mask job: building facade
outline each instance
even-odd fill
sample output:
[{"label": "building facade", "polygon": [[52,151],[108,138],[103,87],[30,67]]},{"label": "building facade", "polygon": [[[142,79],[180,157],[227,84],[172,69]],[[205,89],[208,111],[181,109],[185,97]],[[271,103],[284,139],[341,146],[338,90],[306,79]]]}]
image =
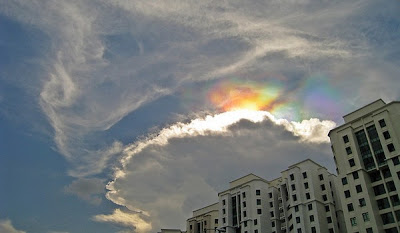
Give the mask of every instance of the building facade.
[{"label": "building facade", "polygon": [[386,104],[383,100],[378,100],[343,117],[345,123],[330,131],[329,135],[331,142],[339,180],[338,191],[342,204],[345,221],[348,232],[355,233],[400,233],[400,202],[398,194],[400,190],[400,164],[399,160],[400,150],[400,102],[393,102]]},{"label": "building facade", "polygon": [[200,209],[196,210],[193,211],[193,217],[188,219],[186,223],[187,228],[186,232],[189,233],[206,233],[210,232],[215,233],[217,228],[218,230],[219,214],[219,203],[215,203],[215,204],[210,205]]},{"label": "building facade", "polygon": [[267,193],[269,185],[267,181],[253,174],[250,174],[246,176],[230,182],[230,188],[218,194],[219,198],[219,215],[222,229],[228,233],[247,233],[252,232],[256,233],[267,232],[270,227],[270,222],[267,213]]},{"label": "building facade", "polygon": [[333,233],[346,232],[344,221],[343,213],[336,188],[337,177],[327,171],[327,169],[308,159],[293,165],[286,170],[282,172],[282,176],[272,181],[268,181],[252,174],[250,174],[239,179],[232,181],[229,189],[219,193],[219,213],[220,229],[229,233],[284,233],[288,232],[303,233],[315,233],[320,232]]},{"label": "building facade", "polygon": [[290,232],[301,233],[308,232],[313,233],[320,232],[333,233],[346,232],[341,204],[336,191],[336,183],[337,177],[329,172],[326,168],[319,165],[311,160],[306,160],[290,166],[287,170],[283,171],[281,177],[271,182],[268,194],[269,202],[268,206],[272,225],[272,233],[279,233]]}]

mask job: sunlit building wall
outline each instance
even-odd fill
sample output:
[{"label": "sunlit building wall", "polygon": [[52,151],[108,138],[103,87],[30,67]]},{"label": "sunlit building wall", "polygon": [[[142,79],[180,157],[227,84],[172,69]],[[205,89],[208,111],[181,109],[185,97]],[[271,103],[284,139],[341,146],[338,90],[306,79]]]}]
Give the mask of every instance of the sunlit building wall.
[{"label": "sunlit building wall", "polygon": [[341,204],[337,195],[335,183],[337,182],[337,177],[327,171],[327,169],[310,160],[305,160],[291,166],[286,170],[282,172],[281,177],[271,181],[266,180],[257,176],[250,174],[234,181],[230,182],[230,188],[224,191],[219,193],[219,215],[220,229],[229,233],[283,233],[287,232],[306,233],[311,233],[322,232],[333,233],[346,232]]},{"label": "sunlit building wall", "polygon": [[342,202],[345,220],[348,232],[379,233],[400,233],[400,202],[398,194],[400,190],[400,164],[399,160],[400,150],[400,102],[393,102],[386,104],[383,100],[378,100],[343,117],[345,123],[334,129],[329,133],[330,137],[339,180],[338,189],[340,198]]}]

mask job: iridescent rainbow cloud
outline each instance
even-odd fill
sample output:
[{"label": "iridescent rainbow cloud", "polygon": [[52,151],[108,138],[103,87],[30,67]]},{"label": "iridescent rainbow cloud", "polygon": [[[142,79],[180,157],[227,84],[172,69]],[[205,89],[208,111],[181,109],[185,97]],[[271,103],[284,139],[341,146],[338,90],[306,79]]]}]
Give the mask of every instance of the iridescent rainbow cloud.
[{"label": "iridescent rainbow cloud", "polygon": [[258,83],[252,82],[230,81],[222,81],[209,90],[207,94],[208,100],[217,108],[222,111],[228,111],[245,109],[250,110],[259,110],[274,111],[272,110],[277,107],[282,103],[279,103],[278,98],[281,94],[282,88],[276,85],[265,85]]}]

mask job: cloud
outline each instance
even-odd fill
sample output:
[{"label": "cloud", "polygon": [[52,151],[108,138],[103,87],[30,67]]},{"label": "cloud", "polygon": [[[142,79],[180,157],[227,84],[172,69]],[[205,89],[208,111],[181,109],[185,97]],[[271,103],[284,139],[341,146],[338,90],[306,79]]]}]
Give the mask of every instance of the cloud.
[{"label": "cloud", "polygon": [[[327,75],[331,89],[346,100],[338,103],[344,108],[348,107],[347,99],[356,104],[367,104],[363,90],[373,89],[376,83],[391,83],[398,75],[398,29],[399,19],[394,9],[399,9],[395,0],[376,7],[375,1],[262,1],[254,0],[244,3],[239,1],[219,2],[206,0],[194,2],[178,1],[76,1],[29,1],[16,0],[5,3],[0,13],[20,22],[26,27],[34,27],[49,37],[49,49],[42,62],[44,73],[40,75],[38,102],[54,130],[54,141],[58,149],[71,163],[71,176],[84,177],[102,172],[117,154],[101,153],[114,146],[112,141],[101,143],[103,134],[130,113],[160,97],[174,93],[184,86],[209,80],[236,77],[258,81],[252,74],[273,73],[283,75],[287,80],[288,91],[286,98],[300,105],[307,96],[302,87],[313,75]],[[369,98],[398,98],[397,89],[386,85],[381,88],[388,88],[387,94],[368,92]],[[262,76],[264,82],[277,81],[275,77]],[[348,89],[357,90],[344,93]]]},{"label": "cloud", "polygon": [[15,229],[13,225],[12,226],[12,222],[8,219],[4,220],[0,220],[0,232],[5,233],[26,233],[26,231],[23,231]]},{"label": "cloud", "polygon": [[[139,217],[138,213],[126,212],[125,212],[120,209],[116,209],[112,214],[108,215],[97,215],[93,217],[94,220],[100,222],[109,222],[123,225],[124,226],[129,227],[133,230],[129,232],[136,232],[141,233],[148,232],[152,229],[150,224],[149,224]],[[123,231],[126,232],[128,231]]]},{"label": "cloud", "polygon": [[331,121],[321,121],[317,119],[305,120],[301,122],[292,122],[282,119],[277,119],[268,112],[242,110],[210,115],[195,119],[187,123],[177,123],[161,130],[156,134],[126,147],[121,161],[122,167],[115,172],[114,180],[107,185],[107,198],[117,204],[134,211],[155,229],[183,227],[184,219],[188,218],[193,209],[200,208],[217,200],[217,193],[225,188],[229,181],[252,172],[270,179],[277,177],[289,165],[304,159],[309,158],[328,166],[332,166],[327,133],[336,125]]},{"label": "cloud", "polygon": [[98,205],[100,204],[102,200],[100,196],[100,195],[105,193],[105,185],[104,180],[103,180],[96,178],[91,178],[89,179],[85,178],[79,178],[81,179],[74,180],[72,183],[65,187],[65,191],[76,195],[80,198],[87,201],[92,204]]}]

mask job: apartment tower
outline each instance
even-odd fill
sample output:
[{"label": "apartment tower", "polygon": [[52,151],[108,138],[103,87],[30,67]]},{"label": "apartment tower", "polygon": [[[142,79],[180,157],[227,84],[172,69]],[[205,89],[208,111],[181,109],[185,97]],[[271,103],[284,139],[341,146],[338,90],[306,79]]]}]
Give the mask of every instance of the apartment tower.
[{"label": "apartment tower", "polygon": [[281,177],[268,181],[253,174],[250,174],[239,179],[232,181],[229,189],[219,193],[219,212],[220,230],[229,233],[284,233],[288,232],[303,233],[333,233],[346,232],[341,206],[335,186],[337,178],[336,176],[328,172],[326,168],[308,159],[293,165],[281,173]]},{"label": "apartment tower", "polygon": [[386,104],[383,100],[378,100],[349,114],[344,116],[344,124],[330,131],[329,136],[330,137],[340,185],[338,185],[339,196],[342,201],[343,211],[348,232],[355,233],[400,233],[400,202],[398,194],[400,190],[400,163],[399,159],[400,151],[400,102],[393,102]]}]

